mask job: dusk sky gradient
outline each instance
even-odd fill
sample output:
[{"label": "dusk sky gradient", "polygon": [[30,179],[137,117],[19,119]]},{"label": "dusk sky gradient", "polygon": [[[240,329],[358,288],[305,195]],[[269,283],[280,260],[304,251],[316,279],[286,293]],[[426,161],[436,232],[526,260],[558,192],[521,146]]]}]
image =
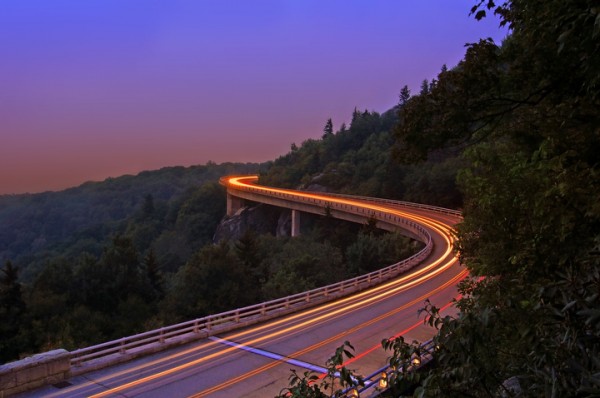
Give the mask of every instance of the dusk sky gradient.
[{"label": "dusk sky gradient", "polygon": [[0,194],[57,190],[83,183],[167,166],[203,164],[209,160],[249,162],[269,161],[289,151],[290,144],[321,136],[326,119],[332,117],[335,129],[350,119],[354,108],[383,112],[397,103],[399,91],[406,83],[416,94],[423,79],[435,77],[443,64],[453,67],[464,55],[465,43],[491,36],[499,43],[507,32],[498,28],[498,20],[490,18],[479,23],[467,14],[475,0],[246,0],[234,1],[70,0],[3,0],[0,4]]}]

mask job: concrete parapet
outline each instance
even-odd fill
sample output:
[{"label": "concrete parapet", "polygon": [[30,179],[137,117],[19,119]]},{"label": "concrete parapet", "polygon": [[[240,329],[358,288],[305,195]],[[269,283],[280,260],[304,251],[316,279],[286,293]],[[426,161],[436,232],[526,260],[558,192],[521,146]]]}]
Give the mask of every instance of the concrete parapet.
[{"label": "concrete parapet", "polygon": [[0,366],[0,398],[6,397],[44,385],[57,383],[68,378],[70,373],[70,353],[63,349],[57,349],[3,365]]}]

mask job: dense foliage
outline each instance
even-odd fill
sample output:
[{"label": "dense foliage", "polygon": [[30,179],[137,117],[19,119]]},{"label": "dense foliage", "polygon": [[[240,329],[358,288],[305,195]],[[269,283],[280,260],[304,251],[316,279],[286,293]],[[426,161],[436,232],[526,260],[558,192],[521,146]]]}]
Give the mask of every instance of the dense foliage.
[{"label": "dense foliage", "polygon": [[[129,218],[123,233],[117,233],[107,240],[99,257],[85,251],[74,257],[52,256],[31,283],[19,283],[18,268],[8,260],[0,270],[0,361],[4,362],[23,355],[59,347],[69,349],[86,346],[165,325],[256,303],[318,287],[393,263],[399,258],[408,257],[418,247],[408,239],[398,234],[388,234],[377,240],[373,234],[382,234],[370,225],[361,226],[326,217],[304,216],[304,236],[294,238],[259,235],[249,229],[237,240],[204,245],[195,250],[183,265],[174,270],[169,267],[169,259],[157,254],[157,239],[139,239],[149,233],[144,229],[161,219],[150,200],[142,202],[142,210]],[[204,239],[203,231],[214,228],[207,217],[208,211],[217,213],[216,223],[224,212],[225,199],[222,188],[212,182],[193,190],[178,211],[201,232],[187,233],[184,228],[171,231],[173,238],[186,243],[183,239],[189,236]],[[149,243],[148,250],[138,249]]]},{"label": "dense foliage", "polygon": [[299,147],[293,144],[290,152],[272,162],[261,176],[261,182],[267,185],[295,188],[300,187],[310,190],[321,190],[348,194],[401,199],[453,208],[461,207],[462,199],[455,182],[457,166],[460,162],[453,150],[442,150],[420,165],[400,164],[393,159],[391,148],[394,146],[395,139],[392,129],[398,122],[397,111],[411,95],[406,87],[397,106],[382,114],[374,112],[354,110],[349,128],[344,125],[334,134],[330,119],[325,125],[323,138],[319,140],[308,139]]},{"label": "dense foliage", "polygon": [[[455,68],[442,72],[426,94],[410,100],[402,110],[403,122],[397,129],[398,143],[404,149],[405,159],[424,158],[436,148],[451,146],[464,148],[465,166],[459,178],[465,196],[464,221],[459,228],[459,254],[475,278],[461,286],[465,297],[456,303],[462,312],[455,318],[440,318],[435,308],[428,307],[429,321],[440,329],[436,339],[440,349],[436,357],[438,366],[429,373],[418,393],[427,396],[597,396],[600,392],[600,227],[599,187],[600,121],[599,69],[600,61],[600,9],[594,1],[512,0],[498,6],[492,1],[482,1],[471,10],[480,19],[490,10],[500,15],[512,31],[501,47],[487,39],[471,44],[463,61]],[[405,346],[395,351],[398,357]]]},{"label": "dense foliage", "polygon": [[22,281],[30,282],[53,257],[75,258],[84,252],[99,256],[110,237],[118,233],[131,236],[139,250],[145,252],[152,246],[163,264],[174,270],[184,263],[191,253],[211,240],[214,229],[225,211],[224,191],[217,186],[218,178],[227,174],[256,172],[260,169],[258,164],[210,163],[201,166],[183,167],[170,167],[155,171],[147,171],[134,176],[110,178],[102,182],[89,182],[77,187],[58,192],[0,196],[0,263],[10,260],[19,266]]},{"label": "dense foliage", "polygon": [[[461,312],[455,317],[441,317],[438,309],[426,303],[426,322],[439,330],[435,338],[434,366],[421,372],[411,372],[413,359],[421,355],[419,346],[400,339],[383,341],[384,348],[391,350],[390,394],[397,396],[413,389],[416,396],[506,397],[511,396],[600,396],[600,179],[598,170],[600,158],[600,72],[600,7],[592,1],[512,0],[497,6],[493,0],[481,0],[470,10],[478,20],[490,12],[497,13],[512,32],[501,46],[487,39],[469,45],[464,60],[450,70],[443,68],[437,79],[423,84],[420,95],[412,97],[402,90],[394,153],[404,162],[428,161],[443,151],[459,151],[459,184],[464,195],[464,221],[458,228],[459,255],[473,276],[459,287],[463,296],[456,303]],[[308,376],[292,379],[295,388],[309,382]],[[292,388],[291,396],[303,396]]]}]

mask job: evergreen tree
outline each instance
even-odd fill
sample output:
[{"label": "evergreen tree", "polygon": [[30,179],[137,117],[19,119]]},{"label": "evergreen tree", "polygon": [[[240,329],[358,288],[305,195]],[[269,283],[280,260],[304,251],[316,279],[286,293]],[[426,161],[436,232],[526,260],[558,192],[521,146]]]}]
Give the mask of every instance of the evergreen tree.
[{"label": "evergreen tree", "polygon": [[151,285],[156,293],[157,297],[161,300],[164,295],[164,277],[161,271],[155,254],[153,249],[150,249],[148,253],[145,257],[143,262],[145,266],[147,276]]},{"label": "evergreen tree", "polygon": [[421,96],[425,96],[429,93],[430,89],[430,85],[428,80],[426,79],[424,79],[421,84],[420,89],[420,94]]},{"label": "evergreen tree", "polygon": [[333,125],[332,120],[330,117],[327,121],[323,130],[323,134],[322,138],[325,139],[333,135]]},{"label": "evergreen tree", "polygon": [[251,269],[255,269],[259,267],[260,261],[260,256],[257,237],[255,232],[251,229],[247,229],[244,233],[240,238],[234,245],[236,253],[238,257],[247,268]]},{"label": "evergreen tree", "polygon": [[23,348],[22,336],[18,336],[25,323],[24,316],[26,307],[22,295],[21,285],[18,281],[18,269],[8,260],[0,273],[0,364],[17,358]]},{"label": "evergreen tree", "polygon": [[405,86],[403,86],[400,92],[399,99],[399,104],[401,107],[405,106],[408,101],[410,98],[411,97],[410,90],[406,84]]},{"label": "evergreen tree", "polygon": [[352,114],[351,124],[350,127],[356,127],[355,125],[357,121],[361,118],[361,112],[355,107]]}]

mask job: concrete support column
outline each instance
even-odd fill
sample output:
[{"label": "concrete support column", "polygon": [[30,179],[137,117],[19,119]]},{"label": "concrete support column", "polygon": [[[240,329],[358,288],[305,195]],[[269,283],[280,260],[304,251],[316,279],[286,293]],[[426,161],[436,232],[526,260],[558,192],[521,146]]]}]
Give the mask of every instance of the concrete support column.
[{"label": "concrete support column", "polygon": [[296,210],[292,210],[291,234],[292,238],[300,235],[300,211]]},{"label": "concrete support column", "polygon": [[233,216],[239,209],[243,207],[244,201],[244,200],[238,197],[231,195],[228,191],[227,196],[227,215],[229,216]]}]

